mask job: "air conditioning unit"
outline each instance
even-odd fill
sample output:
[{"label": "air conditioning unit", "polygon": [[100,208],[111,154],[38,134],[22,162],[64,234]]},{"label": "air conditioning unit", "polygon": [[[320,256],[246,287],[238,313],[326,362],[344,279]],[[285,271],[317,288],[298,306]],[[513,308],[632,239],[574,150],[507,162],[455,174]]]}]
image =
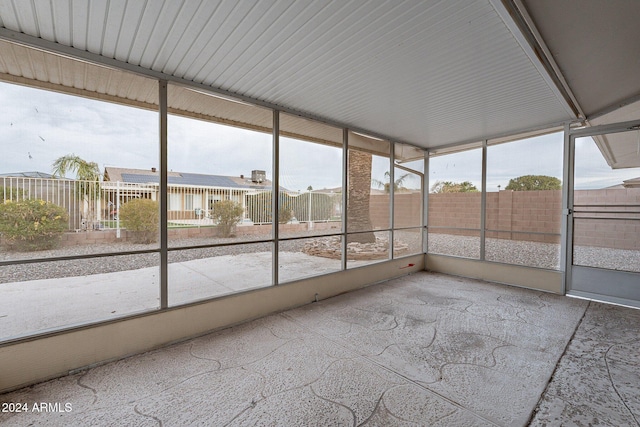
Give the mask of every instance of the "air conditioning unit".
[{"label": "air conditioning unit", "polygon": [[252,170],[251,174],[251,178],[252,182],[259,183],[266,181],[266,175],[265,171],[261,170]]}]

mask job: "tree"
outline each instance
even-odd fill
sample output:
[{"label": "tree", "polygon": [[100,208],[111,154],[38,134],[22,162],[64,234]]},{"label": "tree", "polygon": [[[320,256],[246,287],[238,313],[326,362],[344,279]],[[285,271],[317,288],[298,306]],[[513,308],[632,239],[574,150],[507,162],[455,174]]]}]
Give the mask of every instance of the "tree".
[{"label": "tree", "polygon": [[[381,181],[374,179],[372,180],[372,184],[375,185],[379,188],[383,188],[386,193],[390,193],[390,172],[386,171],[384,175],[385,181]],[[404,180],[408,178],[410,174],[406,173],[399,177],[394,181],[394,190],[395,192],[406,190],[403,186]]]},{"label": "tree", "polygon": [[521,191],[548,190],[560,190],[562,186],[560,179],[554,177],[542,175],[526,175],[511,179],[505,189],[506,190]]},{"label": "tree", "polygon": [[89,162],[74,154],[68,154],[55,160],[52,166],[53,168],[53,175],[57,177],[65,177],[68,172],[76,172],[76,179],[87,181],[99,181],[101,176],[98,164],[94,162]]},{"label": "tree", "polygon": [[[373,229],[370,217],[371,172],[372,168],[372,155],[363,151],[353,150],[349,150],[348,187],[348,222],[347,226],[349,232],[368,231]],[[349,236],[349,241],[361,243],[375,243],[376,240],[373,232],[360,233]]]},{"label": "tree", "polygon": [[431,193],[447,193],[470,192],[476,192],[480,191],[470,182],[466,181],[459,183],[448,181],[437,181],[432,185],[431,190],[430,188]]},{"label": "tree", "polygon": [[93,223],[94,219],[94,202],[100,198],[100,182],[101,175],[98,164],[94,162],[89,162],[74,154],[68,154],[55,160],[52,165],[53,175],[60,178],[65,177],[68,172],[76,172],[76,181],[74,184],[76,196],[83,201],[83,216],[89,223]]}]

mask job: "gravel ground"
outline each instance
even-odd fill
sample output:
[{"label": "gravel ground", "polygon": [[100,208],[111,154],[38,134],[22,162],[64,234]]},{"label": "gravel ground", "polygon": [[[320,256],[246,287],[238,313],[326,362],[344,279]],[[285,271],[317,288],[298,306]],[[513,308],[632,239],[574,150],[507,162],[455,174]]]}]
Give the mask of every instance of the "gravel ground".
[{"label": "gravel ground", "polygon": [[[0,267],[0,283],[4,283],[40,279],[69,277],[131,270],[149,267],[158,266],[160,257],[158,253],[123,255],[84,259],[56,261],[11,265]],[[86,245],[60,248],[52,250],[22,253],[16,252],[0,252],[0,260],[4,261],[9,260],[86,255],[100,253],[113,253],[157,249],[157,244],[110,243],[97,246]],[[239,255],[249,253],[270,251],[271,243],[251,244],[183,250],[169,251],[169,262],[173,263],[225,255]],[[173,240],[169,243],[171,247],[178,247],[225,243],[242,241],[238,239],[195,239]],[[289,245],[302,247],[302,241],[292,241]]]},{"label": "gravel ground", "polygon": [[[560,245],[556,244],[486,238],[485,247],[485,259],[492,261],[550,269],[560,269]],[[579,265],[636,272],[640,272],[640,251],[594,247],[576,246],[574,252],[574,264]],[[480,252],[480,238],[476,237],[439,234],[429,234],[429,252],[472,258],[479,258]]]},{"label": "gravel ground", "polygon": [[[51,278],[60,278],[123,271],[159,266],[159,253],[110,256],[75,260],[47,261],[35,263],[0,266],[0,283],[6,283]],[[207,248],[169,251],[169,263],[175,263],[227,255],[238,255],[271,251],[272,243],[255,243],[237,238],[189,238],[191,239],[172,240],[168,243],[171,248],[228,243],[245,243],[240,245],[213,247]],[[81,246],[65,247],[52,250],[32,252],[0,252],[0,261],[86,255],[104,253],[115,253],[158,249],[158,244],[109,243],[97,246]],[[301,253],[307,239],[281,241],[281,251]],[[402,232],[401,239],[416,251],[420,250],[419,233]],[[271,236],[259,236],[255,239],[269,239]]]},{"label": "gravel ground", "polygon": [[[69,277],[130,270],[159,265],[159,253],[111,256],[77,260],[41,262],[29,264],[9,265],[0,267],[0,283],[5,283],[50,278]],[[558,270],[560,261],[560,246],[556,244],[490,239],[486,240],[486,260]],[[575,254],[577,264],[619,270],[640,272],[640,255],[638,251],[629,251],[590,247],[576,247]],[[20,259],[71,256],[111,252],[123,252],[158,248],[156,244],[148,245],[125,243],[114,243],[97,246],[78,246],[30,253],[0,252],[0,261]],[[172,251],[168,253],[170,263],[227,255],[239,255],[260,252],[267,252],[271,250],[271,243],[250,243],[241,245]],[[429,252],[475,258],[479,258],[479,238],[475,237],[432,234],[429,241]],[[177,247],[236,242],[244,242],[239,239],[208,239],[194,238],[170,241],[170,247]],[[416,250],[420,248],[419,233],[405,233],[398,233],[402,241]],[[306,240],[292,240],[281,243],[281,250],[292,252],[301,252]]]}]

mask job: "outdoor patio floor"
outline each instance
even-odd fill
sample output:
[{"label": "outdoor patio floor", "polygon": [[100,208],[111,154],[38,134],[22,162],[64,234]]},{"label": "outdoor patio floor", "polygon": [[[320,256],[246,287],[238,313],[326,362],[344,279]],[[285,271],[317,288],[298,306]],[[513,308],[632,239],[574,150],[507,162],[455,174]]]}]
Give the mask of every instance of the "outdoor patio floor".
[{"label": "outdoor patio floor", "polygon": [[[27,413],[0,413],[0,425],[69,426],[134,425],[138,426],[237,425],[299,426],[303,425],[458,426],[491,425],[638,425],[640,414],[640,311],[441,274],[421,272],[267,317],[0,396],[0,403],[27,403]],[[34,411],[34,404],[57,403],[57,412]]]}]

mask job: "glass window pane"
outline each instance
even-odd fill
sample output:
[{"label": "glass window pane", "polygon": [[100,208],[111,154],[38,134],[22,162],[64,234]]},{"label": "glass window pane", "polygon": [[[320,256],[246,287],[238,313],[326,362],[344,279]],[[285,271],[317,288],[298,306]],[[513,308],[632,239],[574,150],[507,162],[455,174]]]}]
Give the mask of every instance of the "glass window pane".
[{"label": "glass window pane", "polygon": [[411,229],[394,230],[394,244],[393,248],[394,254],[394,258],[397,258],[405,256],[419,254],[423,253],[422,242],[422,228],[409,228]]},{"label": "glass window pane", "polygon": [[478,148],[460,152],[431,157],[429,166],[430,176],[430,184],[428,206],[429,251],[442,254],[478,258],[480,254],[480,221],[482,177],[482,151]]},{"label": "glass window pane", "polygon": [[[159,308],[159,254],[155,253],[140,254],[57,261],[46,261],[30,264],[15,264],[0,266],[0,301],[2,301],[2,317],[0,321],[0,341],[8,339],[80,324],[108,320]],[[4,255],[0,259],[7,259]]]},{"label": "glass window pane", "polygon": [[[356,133],[350,132],[349,137],[348,176],[348,201],[347,232],[353,232],[386,229],[390,229],[390,210],[389,171],[390,161],[389,156],[390,144],[387,142],[363,136]],[[374,233],[362,233],[350,237],[351,241],[362,241],[362,243],[371,243],[375,241]]]},{"label": "glass window pane", "polygon": [[[635,145],[639,138],[638,131],[633,131],[576,139],[575,150],[575,176],[573,238],[573,264],[584,266],[640,273],[640,157],[634,152],[636,148],[626,149],[627,156],[622,155],[624,146]],[[626,162],[626,167],[614,169],[607,163],[598,145],[604,146],[618,154],[614,161],[619,163]]]},{"label": "glass window pane", "polygon": [[422,176],[416,173],[409,172],[403,169],[396,167],[394,170],[394,228],[399,228],[414,227],[422,225]]},{"label": "glass window pane", "polygon": [[428,253],[448,255],[469,258],[479,259],[480,255],[480,230],[466,230],[442,228],[433,229],[429,229],[428,236]]},{"label": "glass window pane", "polygon": [[[0,110],[8,122],[1,141],[3,156],[0,156],[0,199],[13,201],[26,208],[29,201],[46,203],[40,208],[40,217],[51,214],[51,220],[38,225],[30,239],[38,239],[42,236],[43,242],[32,245],[33,250],[40,246],[60,253],[50,253],[45,256],[67,255],[70,247],[82,247],[81,253],[116,252],[120,250],[136,250],[135,246],[124,249],[114,248],[113,244],[131,245],[129,239],[134,233],[125,234],[123,230],[135,231],[143,228],[153,234],[153,239],[157,248],[158,225],[157,186],[140,182],[128,185],[122,182],[120,172],[112,164],[122,168],[143,167],[158,160],[158,113],[122,105],[5,83],[0,83],[3,100],[0,104]],[[13,238],[17,240],[25,240],[30,229],[22,227]],[[50,243],[45,241],[49,231],[56,236]],[[139,211],[149,213],[137,219]],[[12,249],[16,252],[21,248],[14,245]]]},{"label": "glass window pane", "polygon": [[361,234],[370,234],[368,233],[363,233],[349,234],[347,237],[347,268],[353,268],[369,264],[385,261],[390,259],[390,231],[376,231],[371,233],[374,238],[374,242],[362,242]]},{"label": "glass window pane", "polygon": [[424,168],[425,150],[405,144],[399,143],[394,143],[394,155],[395,163],[403,167],[424,174]]},{"label": "glass window pane", "polygon": [[272,285],[272,243],[253,243],[216,247],[179,250],[173,250],[169,251],[168,282],[168,293],[169,305],[173,306],[235,293],[242,291]]},{"label": "glass window pane", "polygon": [[279,237],[332,234],[341,232],[342,224],[342,181],[343,133],[341,129],[310,120],[286,114],[280,114],[280,149],[279,170],[280,174],[279,211]]},{"label": "glass window pane", "polygon": [[[0,300],[5,311],[0,321],[0,340],[13,336],[20,336],[109,319],[159,308],[159,255],[155,253],[48,261],[52,257],[67,257],[158,249],[159,213],[157,184],[142,182],[125,184],[115,168],[149,168],[157,164],[159,156],[158,112],[91,98],[88,91],[84,97],[0,82],[0,111],[6,119],[2,128],[0,166],[0,259],[9,262],[30,259],[41,260],[30,264],[11,264],[0,267]],[[157,105],[158,81],[121,72],[118,77],[154,94],[141,101],[150,106]],[[64,68],[63,81],[74,81],[77,77],[71,73],[82,69],[83,78],[92,77],[95,67],[80,68]]]},{"label": "glass window pane", "polygon": [[287,240],[279,242],[279,270],[278,277],[280,283],[287,282],[313,276],[339,271],[341,270],[342,240],[340,236],[332,236],[328,237],[319,237],[303,239]]},{"label": "glass window pane", "polygon": [[270,239],[272,235],[271,227],[272,161],[272,111],[175,85],[168,85],[168,101],[170,114],[168,118],[168,209],[169,247],[189,246],[201,244]]},{"label": "glass window pane", "polygon": [[552,269],[560,269],[560,230],[561,224],[563,133],[555,133],[497,145],[490,145],[487,150],[487,184],[485,260]]}]

